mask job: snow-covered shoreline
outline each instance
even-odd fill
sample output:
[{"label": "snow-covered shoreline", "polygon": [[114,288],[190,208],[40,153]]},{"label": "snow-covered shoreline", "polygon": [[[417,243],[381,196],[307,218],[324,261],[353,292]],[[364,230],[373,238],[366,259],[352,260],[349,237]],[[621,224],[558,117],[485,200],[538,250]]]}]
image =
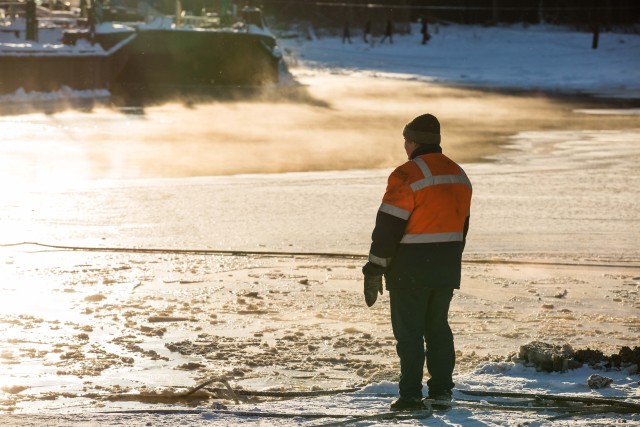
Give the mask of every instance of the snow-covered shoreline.
[{"label": "snow-covered shoreline", "polygon": [[427,45],[422,45],[418,26],[414,27],[411,35],[395,36],[393,44],[381,44],[374,38],[375,43],[367,44],[355,37],[352,44],[342,44],[340,37],[326,37],[307,40],[303,38],[285,39],[279,42],[285,49],[293,65],[297,63],[302,66],[301,74],[307,73],[309,69],[329,69],[333,72],[405,79],[486,88],[508,88],[638,99],[640,95],[640,35],[612,33],[602,33],[598,50],[591,49],[591,34],[546,25],[485,27],[454,25],[431,25],[432,38]]}]

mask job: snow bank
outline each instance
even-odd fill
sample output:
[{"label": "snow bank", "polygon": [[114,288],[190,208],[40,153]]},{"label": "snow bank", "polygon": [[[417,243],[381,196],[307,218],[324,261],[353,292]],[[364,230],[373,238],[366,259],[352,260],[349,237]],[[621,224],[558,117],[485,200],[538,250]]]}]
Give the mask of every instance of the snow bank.
[{"label": "snow bank", "polygon": [[330,69],[334,72],[353,73],[436,82],[488,87],[557,91],[631,98],[640,98],[640,35],[605,33],[600,35],[600,46],[596,51],[591,48],[591,34],[546,25],[536,26],[486,27],[451,25],[436,25],[431,27],[432,38],[427,45],[422,45],[419,29],[414,27],[411,35],[394,37],[394,44],[381,44],[376,40],[368,45],[356,37],[353,44],[342,44],[339,37],[318,38],[313,40],[297,39],[286,39],[278,41],[289,53],[289,62],[301,64],[305,69],[296,72],[308,73],[315,69]]}]

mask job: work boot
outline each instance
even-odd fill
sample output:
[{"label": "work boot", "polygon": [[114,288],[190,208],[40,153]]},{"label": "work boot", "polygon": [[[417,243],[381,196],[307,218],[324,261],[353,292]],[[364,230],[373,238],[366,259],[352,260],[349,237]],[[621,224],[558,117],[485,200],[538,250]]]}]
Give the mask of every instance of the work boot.
[{"label": "work boot", "polygon": [[406,398],[401,396],[391,404],[389,409],[392,411],[406,411],[423,410],[427,409],[427,407],[421,398],[416,397],[414,398]]},{"label": "work boot", "polygon": [[432,408],[439,410],[448,409],[452,406],[445,403],[444,402],[452,402],[452,392],[449,390],[445,390],[443,391],[433,393],[429,393],[429,399],[431,400],[444,401],[443,404],[431,403]]}]

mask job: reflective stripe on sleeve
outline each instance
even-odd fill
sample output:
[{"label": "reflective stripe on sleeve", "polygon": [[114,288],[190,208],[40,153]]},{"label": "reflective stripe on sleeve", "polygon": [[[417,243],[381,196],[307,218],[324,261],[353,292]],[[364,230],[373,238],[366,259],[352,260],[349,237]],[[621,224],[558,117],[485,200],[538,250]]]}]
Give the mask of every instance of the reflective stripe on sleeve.
[{"label": "reflective stripe on sleeve", "polygon": [[415,243],[435,243],[463,241],[464,236],[462,232],[448,232],[444,233],[438,233],[416,234],[407,234],[401,239],[400,243],[412,244]]},{"label": "reflective stripe on sleeve", "polygon": [[404,220],[408,220],[412,212],[397,207],[387,203],[382,203],[378,211],[384,212],[393,216],[400,218]]},{"label": "reflective stripe on sleeve", "polygon": [[421,157],[417,157],[412,161],[415,162],[420,169],[426,179],[432,176],[432,174],[428,166],[424,160],[425,159],[419,158]]},{"label": "reflective stripe on sleeve", "polygon": [[463,169],[459,165],[459,167],[461,174],[464,178],[465,182],[464,182],[468,187],[472,189],[472,185],[468,177]]},{"label": "reflective stripe on sleeve", "polygon": [[392,258],[382,258],[375,255],[371,253],[369,253],[369,255],[368,260],[373,263],[380,266],[384,267],[388,267],[390,263]]},{"label": "reflective stripe on sleeve", "polygon": [[414,192],[419,190],[433,185],[450,184],[464,184],[470,187],[471,185],[466,175],[440,175],[436,176],[431,176],[420,180],[415,182],[410,185],[411,188]]}]

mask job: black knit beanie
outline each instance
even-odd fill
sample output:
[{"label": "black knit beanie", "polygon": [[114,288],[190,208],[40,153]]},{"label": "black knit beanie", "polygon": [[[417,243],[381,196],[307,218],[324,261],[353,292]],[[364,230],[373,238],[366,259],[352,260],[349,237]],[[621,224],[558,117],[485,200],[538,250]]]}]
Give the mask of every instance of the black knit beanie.
[{"label": "black knit beanie", "polygon": [[403,135],[407,140],[412,141],[418,144],[422,144],[439,145],[441,141],[440,128],[440,124],[436,117],[430,114],[425,114],[417,117],[406,125],[403,131]]}]

